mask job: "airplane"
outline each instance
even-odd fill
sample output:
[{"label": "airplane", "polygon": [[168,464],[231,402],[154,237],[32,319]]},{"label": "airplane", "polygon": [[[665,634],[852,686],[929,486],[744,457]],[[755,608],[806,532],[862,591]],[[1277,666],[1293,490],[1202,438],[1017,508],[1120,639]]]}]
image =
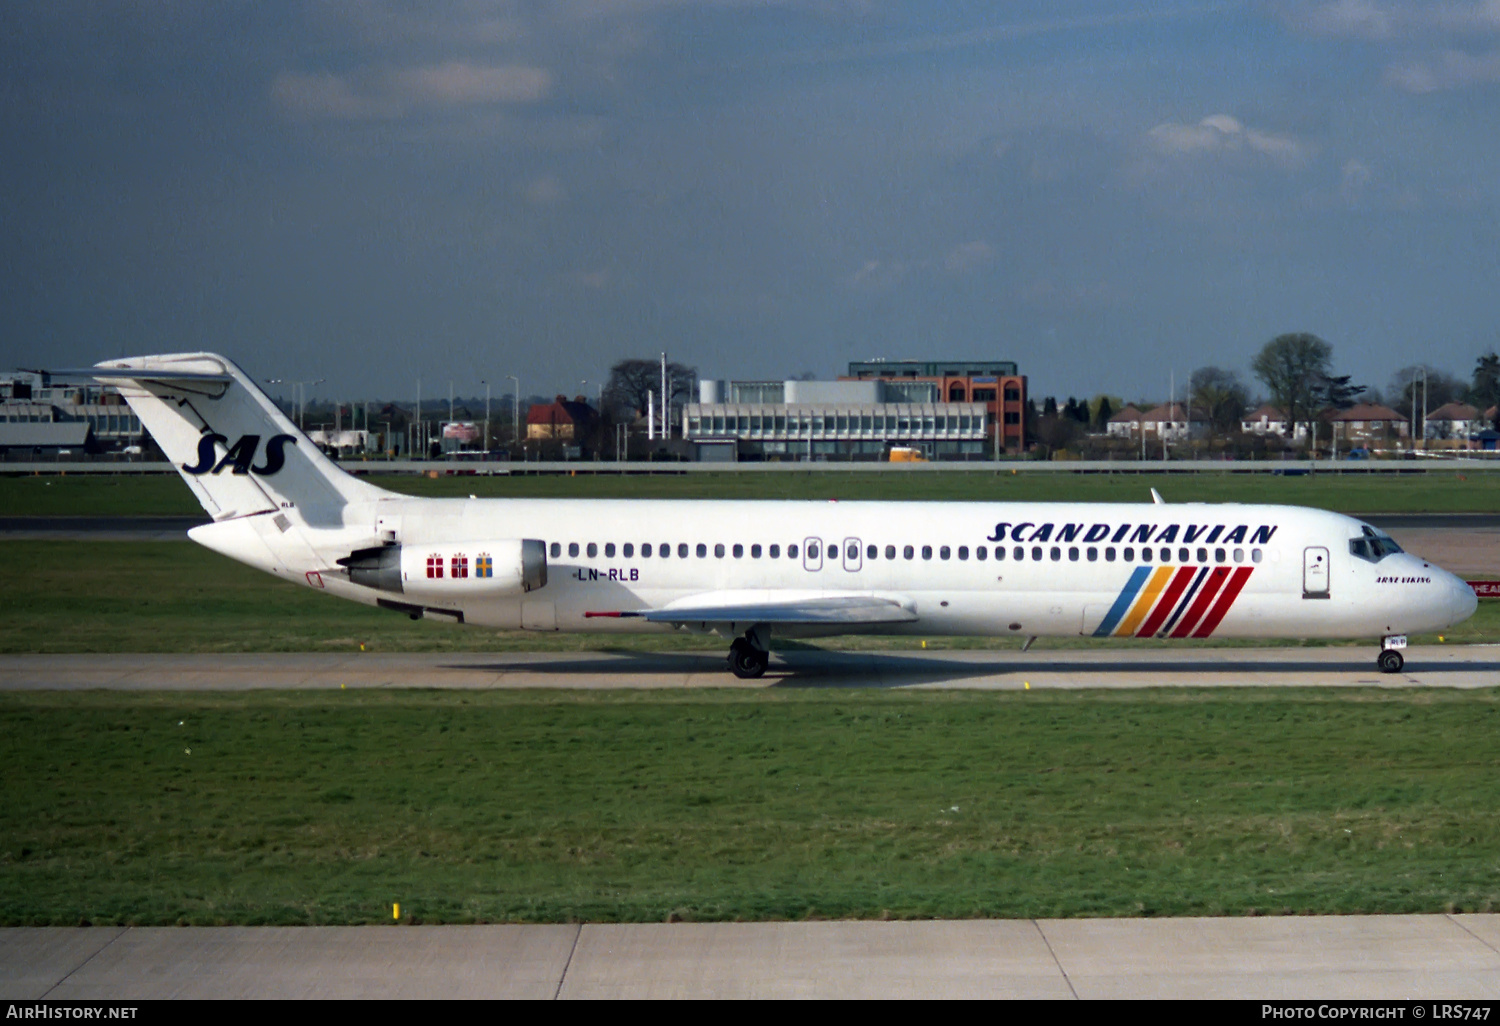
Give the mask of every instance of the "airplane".
[{"label": "airplane", "polygon": [[1015,637],[1204,638],[1379,639],[1378,668],[1399,673],[1408,633],[1440,631],[1474,614],[1477,596],[1463,580],[1400,548],[1385,532],[1346,515],[1292,506],[1164,503],[1097,503],[450,499],[406,497],[350,475],[322,453],[233,361],[208,352],[116,358],[73,373],[116,387],[213,519],[188,533],[200,545],[304,587],[409,616],[490,628],[611,634],[697,632],[729,639],[729,667],[738,678],[757,679],[767,670],[772,639],[858,634]]}]

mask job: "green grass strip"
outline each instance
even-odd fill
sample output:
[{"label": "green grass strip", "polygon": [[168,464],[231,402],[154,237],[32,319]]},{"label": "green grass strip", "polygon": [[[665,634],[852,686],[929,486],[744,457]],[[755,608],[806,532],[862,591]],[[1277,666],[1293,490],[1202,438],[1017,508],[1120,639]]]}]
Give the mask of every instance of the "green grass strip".
[{"label": "green grass strip", "polygon": [[1500,887],[1500,693],[1487,692],[1287,691],[903,693],[770,690],[759,692],[635,692],[13,693],[0,695],[0,924],[285,924],[390,922],[393,901],[411,922],[751,920],[828,918],[1425,913],[1496,910]]}]

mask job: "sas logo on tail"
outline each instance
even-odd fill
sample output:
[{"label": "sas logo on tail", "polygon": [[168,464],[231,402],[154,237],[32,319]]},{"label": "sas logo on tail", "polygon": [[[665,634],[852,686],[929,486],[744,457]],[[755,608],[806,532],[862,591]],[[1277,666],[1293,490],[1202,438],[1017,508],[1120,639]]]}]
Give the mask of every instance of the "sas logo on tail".
[{"label": "sas logo on tail", "polygon": [[[194,475],[219,474],[227,465],[236,476],[253,472],[259,476],[271,476],[280,471],[285,463],[285,446],[289,443],[296,444],[296,437],[286,434],[273,435],[267,440],[265,448],[265,464],[258,466],[252,465],[261,436],[257,435],[243,435],[230,447],[226,436],[206,431],[200,438],[198,445],[198,461],[196,465],[182,465],[183,472]],[[215,444],[226,445],[226,451],[222,457],[217,456]]]}]

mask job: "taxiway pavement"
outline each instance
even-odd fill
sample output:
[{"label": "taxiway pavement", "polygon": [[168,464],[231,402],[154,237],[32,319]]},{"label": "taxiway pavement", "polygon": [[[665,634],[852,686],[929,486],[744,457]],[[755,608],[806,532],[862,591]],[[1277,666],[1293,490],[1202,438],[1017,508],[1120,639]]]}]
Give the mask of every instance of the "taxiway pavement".
[{"label": "taxiway pavement", "polygon": [[0,690],[218,690],[379,688],[547,688],[572,689],[732,687],[847,687],[988,689],[1307,686],[1484,688],[1500,686],[1500,645],[1427,646],[1408,648],[1404,672],[1384,675],[1373,665],[1377,649],[1371,647],[1166,649],[1138,650],[849,652],[802,650],[775,652],[767,676],[754,682],[733,678],[719,653],[666,653],[636,652],[400,654],[358,653],[0,655]]},{"label": "taxiway pavement", "polygon": [[1500,914],[1394,916],[769,923],[314,927],[18,928],[0,930],[0,998],[65,1000],[199,998],[976,998],[1187,998],[1493,1001],[1500,996]]}]

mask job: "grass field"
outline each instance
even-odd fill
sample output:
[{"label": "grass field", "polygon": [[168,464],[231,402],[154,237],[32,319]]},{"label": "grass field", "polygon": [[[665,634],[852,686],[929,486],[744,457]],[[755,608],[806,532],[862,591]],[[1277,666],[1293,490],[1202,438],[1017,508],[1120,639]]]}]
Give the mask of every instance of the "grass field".
[{"label": "grass field", "polygon": [[[519,476],[369,477],[372,482],[405,494],[433,496],[600,498],[708,498],[1147,502],[1153,486],[1170,502],[1286,503],[1351,512],[1491,512],[1500,508],[1500,472],[1468,475],[1443,470],[1401,476],[1321,473],[1298,478],[1256,474],[1207,473],[1179,475],[961,472],[929,473],[825,473],[812,471],[754,474]],[[72,476],[0,476],[0,515],[194,515],[202,512],[184,484],[174,475],[114,477]]]},{"label": "grass field", "polygon": [[[578,651],[604,648],[648,650],[723,650],[726,644],[718,638],[684,634],[612,637],[465,628],[435,619],[417,622],[284,582],[187,542],[0,541],[0,594],[5,594],[5,613],[0,618],[0,652],[158,652],[353,651],[363,644],[370,651]],[[1449,643],[1500,641],[1500,602],[1485,601],[1474,618],[1443,635]],[[1037,648],[1122,647],[1216,647],[1247,642],[1063,639],[1039,640]],[[816,642],[822,648],[906,650],[922,646],[922,639],[875,637],[834,638]],[[927,639],[928,648],[1018,648],[1018,638]],[[1434,643],[1436,637],[1418,637],[1416,643]]]},{"label": "grass field", "polygon": [[392,901],[417,922],[1285,914],[1491,911],[1500,904],[1500,696],[1493,692],[1233,692],[990,693],[764,692],[380,692],[196,694],[14,693],[1,695],[0,924],[389,923]]}]

